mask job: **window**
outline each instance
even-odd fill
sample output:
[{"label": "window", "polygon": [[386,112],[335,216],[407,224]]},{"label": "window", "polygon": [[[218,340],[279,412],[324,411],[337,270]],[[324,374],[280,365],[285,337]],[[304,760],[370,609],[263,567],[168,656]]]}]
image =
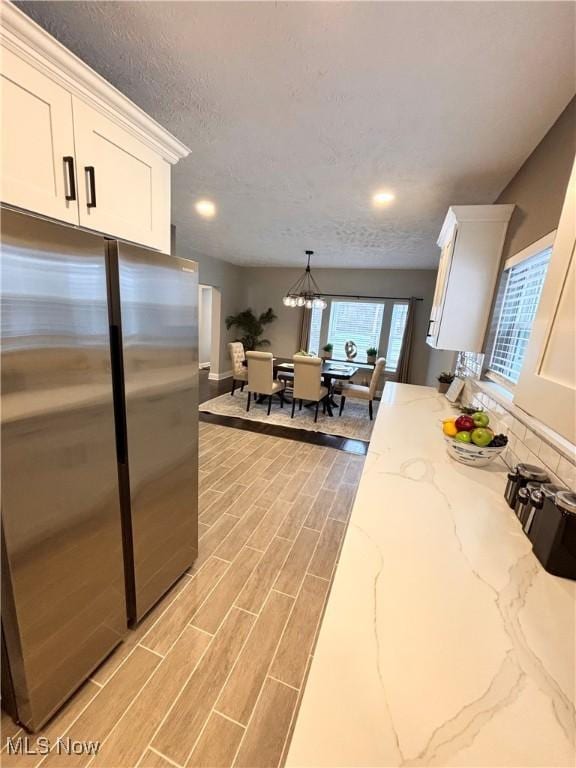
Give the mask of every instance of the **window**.
[{"label": "window", "polygon": [[485,354],[479,353],[459,351],[457,356],[456,365],[456,374],[461,378],[466,378],[481,379]]},{"label": "window", "polygon": [[308,352],[318,355],[320,348],[320,335],[321,331],[323,310],[317,307],[313,307],[311,311],[310,327]]},{"label": "window", "polygon": [[390,331],[386,357],[386,371],[396,372],[402,347],[402,346],[408,311],[408,304],[403,304],[395,303],[393,307]]},{"label": "window", "polygon": [[489,369],[515,385],[519,378],[528,342],[550,259],[552,248],[548,247],[540,252],[518,262],[514,257],[510,260],[513,264],[504,270],[497,326],[489,365]]},{"label": "window", "polygon": [[331,305],[327,339],[328,343],[333,344],[333,356],[337,359],[345,359],[345,344],[348,340],[352,340],[356,343],[358,350],[357,360],[361,362],[366,360],[366,350],[371,347],[379,348],[384,310],[384,303],[373,303],[354,301],[332,301]]},{"label": "window", "polygon": [[378,354],[386,357],[386,373],[393,374],[397,371],[408,315],[408,304],[405,300],[375,301],[361,300],[349,301],[327,298],[328,306],[324,311],[314,307],[310,313],[310,322],[308,351],[314,354],[319,354],[326,343],[333,343],[333,357],[338,360],[346,359],[344,347],[346,341],[351,340],[356,343],[358,350],[356,362],[365,363],[367,359],[366,352],[371,346],[379,350]]}]

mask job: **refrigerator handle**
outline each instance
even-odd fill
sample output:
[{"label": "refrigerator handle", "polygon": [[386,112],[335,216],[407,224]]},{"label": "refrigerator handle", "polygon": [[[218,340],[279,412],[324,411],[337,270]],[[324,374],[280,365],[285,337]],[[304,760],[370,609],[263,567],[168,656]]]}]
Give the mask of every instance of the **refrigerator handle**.
[{"label": "refrigerator handle", "polygon": [[112,363],[113,396],[115,409],[116,442],[117,450],[117,457],[120,464],[127,464],[127,438],[126,415],[122,368],[120,329],[117,324],[110,325],[110,336]]},{"label": "refrigerator handle", "polygon": [[96,208],[96,197],[95,174],[95,170],[93,166],[86,166],[85,169],[88,178],[89,192],[89,200],[86,205],[87,208]]},{"label": "refrigerator handle", "polygon": [[64,196],[67,201],[76,201],[76,184],[75,179],[74,160],[72,156],[64,156],[63,159],[65,165],[68,173],[68,193]]}]

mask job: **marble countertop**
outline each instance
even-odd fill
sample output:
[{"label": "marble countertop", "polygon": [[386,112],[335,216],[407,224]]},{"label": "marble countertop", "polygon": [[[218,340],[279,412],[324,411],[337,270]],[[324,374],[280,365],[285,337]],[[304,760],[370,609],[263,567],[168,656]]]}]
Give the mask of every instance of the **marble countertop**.
[{"label": "marble countertop", "polygon": [[433,388],[386,383],[370,446],[286,762],[288,767],[397,766],[575,766],[576,717],[574,708],[576,583],[546,574],[532,553],[530,543],[503,497],[506,469],[499,459],[485,468],[469,468],[448,458],[438,421],[455,411]]}]

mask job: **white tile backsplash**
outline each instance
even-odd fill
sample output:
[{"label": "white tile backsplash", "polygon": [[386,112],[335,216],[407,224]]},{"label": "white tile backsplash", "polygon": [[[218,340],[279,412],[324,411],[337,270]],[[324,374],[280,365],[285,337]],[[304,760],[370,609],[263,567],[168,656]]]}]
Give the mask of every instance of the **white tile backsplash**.
[{"label": "white tile backsplash", "polygon": [[516,437],[521,441],[524,441],[526,436],[526,427],[514,417],[511,424],[511,430]]},{"label": "white tile backsplash", "polygon": [[536,458],[524,443],[520,439],[516,439],[516,444],[514,449],[520,461],[524,463],[534,464],[534,461],[531,460],[531,456],[532,457]]},{"label": "white tile backsplash", "polygon": [[557,472],[559,462],[561,457],[555,450],[555,449],[543,441],[541,441],[540,450],[539,448],[538,454],[542,462],[554,472]]},{"label": "white tile backsplash", "polygon": [[576,488],[576,467],[565,458],[561,456],[558,466],[557,473],[564,484],[575,490]]},{"label": "white tile backsplash", "polygon": [[542,442],[539,436],[535,434],[532,430],[527,429],[525,434],[525,438],[524,440],[525,444],[535,455],[539,455],[540,446]]},{"label": "white tile backsplash", "polygon": [[489,413],[492,428],[498,433],[507,434],[509,441],[507,449],[503,454],[504,461],[511,468],[520,462],[534,464],[544,467],[550,475],[552,482],[562,483],[576,492],[576,455],[574,461],[570,461],[546,440],[546,434],[523,424],[510,412],[506,410],[506,405],[495,401],[487,394],[480,390],[476,378],[467,378],[461,399],[462,403],[481,407]]}]

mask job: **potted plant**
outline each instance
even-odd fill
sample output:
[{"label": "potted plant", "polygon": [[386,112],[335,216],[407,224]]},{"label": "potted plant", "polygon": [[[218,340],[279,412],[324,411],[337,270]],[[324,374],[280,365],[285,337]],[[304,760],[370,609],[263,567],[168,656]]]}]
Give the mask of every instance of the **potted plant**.
[{"label": "potted plant", "polygon": [[255,350],[259,347],[270,346],[270,340],[261,338],[264,331],[264,326],[274,321],[276,316],[272,308],[270,308],[256,317],[250,308],[235,315],[227,316],[225,320],[227,330],[234,326],[240,329],[244,334],[237,340],[242,342],[245,350]]},{"label": "potted plant", "polygon": [[448,372],[444,371],[437,377],[438,383],[438,392],[442,394],[446,393],[448,389],[454,380],[455,376],[452,372]]},{"label": "potted plant", "polygon": [[333,349],[333,345],[332,343],[328,343],[324,345],[322,349],[322,353],[321,357],[326,360],[332,358]]},{"label": "potted plant", "polygon": [[366,350],[367,358],[367,362],[370,364],[375,364],[378,354],[378,349],[374,347],[371,347]]}]

